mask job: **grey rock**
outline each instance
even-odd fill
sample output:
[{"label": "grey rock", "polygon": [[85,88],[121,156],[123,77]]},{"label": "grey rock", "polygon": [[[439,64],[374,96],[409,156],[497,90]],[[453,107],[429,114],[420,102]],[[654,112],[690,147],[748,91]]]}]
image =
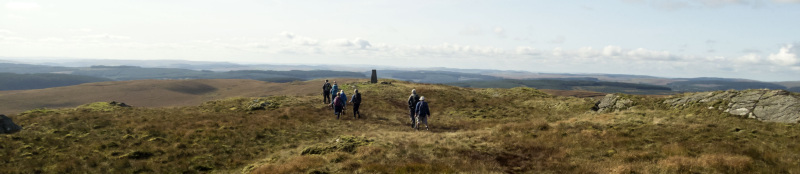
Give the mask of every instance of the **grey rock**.
[{"label": "grey rock", "polygon": [[737,115],[741,116],[748,115],[749,112],[750,114],[750,110],[746,108],[739,108],[737,109],[728,111],[730,114]]},{"label": "grey rock", "polygon": [[632,106],[633,102],[632,100],[625,98],[615,94],[607,94],[607,95],[595,104],[594,110],[598,112],[608,112],[621,110],[626,109]]},{"label": "grey rock", "polygon": [[0,134],[8,134],[17,132],[21,130],[22,128],[14,123],[11,118],[8,117],[2,114],[0,114]]},{"label": "grey rock", "polygon": [[789,95],[783,95],[779,94],[771,95],[768,93],[756,104],[752,112],[758,119],[778,122],[797,123],[800,119],[800,98]]},{"label": "grey rock", "polygon": [[676,96],[664,100],[664,103],[673,107],[679,107],[690,106],[694,104],[704,104],[709,105],[716,102],[728,102],[727,105],[714,106],[721,110],[734,115],[771,122],[796,123],[800,122],[800,96],[783,90],[752,90],[736,91],[731,90],[725,91],[693,93]]}]

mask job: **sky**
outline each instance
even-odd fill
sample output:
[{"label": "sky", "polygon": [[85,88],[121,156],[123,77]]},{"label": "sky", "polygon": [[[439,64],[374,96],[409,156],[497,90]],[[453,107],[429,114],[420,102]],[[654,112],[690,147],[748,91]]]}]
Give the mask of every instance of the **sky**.
[{"label": "sky", "polygon": [[436,67],[511,70],[552,73],[600,73],[649,75],[663,77],[710,77],[743,78],[767,81],[800,81],[800,0],[485,0],[343,0],[339,1],[273,0],[113,0],[0,0],[0,59],[77,59],[169,60],[219,61],[246,64],[356,64],[421,68]]}]

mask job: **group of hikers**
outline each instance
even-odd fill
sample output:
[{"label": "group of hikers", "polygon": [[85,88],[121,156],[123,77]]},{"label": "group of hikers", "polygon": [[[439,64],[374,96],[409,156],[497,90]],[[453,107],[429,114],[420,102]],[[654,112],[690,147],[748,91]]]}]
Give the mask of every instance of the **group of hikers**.
[{"label": "group of hikers", "polygon": [[[347,101],[347,97],[345,93],[342,89],[339,89],[338,85],[335,80],[332,86],[326,78],[323,88],[323,103],[329,104],[330,107],[334,109],[334,112],[339,120],[340,115],[345,113]],[[359,111],[359,107],[361,103],[361,94],[357,91],[359,90],[355,88],[353,96],[349,102],[353,104],[353,116],[357,119],[361,117],[361,115]]]},{"label": "group of hikers", "polygon": [[[427,103],[424,96],[420,96],[416,94],[416,90],[412,88],[411,94],[408,100],[409,114],[411,121],[411,127],[415,129],[419,130],[419,124],[424,124],[427,130],[429,130],[427,119],[431,114]],[[323,88],[323,103],[327,104],[333,109],[337,119],[339,119],[341,114],[345,114],[347,97],[343,89],[340,89],[335,80],[332,86],[326,78]],[[359,111],[359,107],[361,103],[361,95],[357,89],[355,89],[352,97],[349,102],[353,104],[353,117],[357,119],[362,117]]]}]

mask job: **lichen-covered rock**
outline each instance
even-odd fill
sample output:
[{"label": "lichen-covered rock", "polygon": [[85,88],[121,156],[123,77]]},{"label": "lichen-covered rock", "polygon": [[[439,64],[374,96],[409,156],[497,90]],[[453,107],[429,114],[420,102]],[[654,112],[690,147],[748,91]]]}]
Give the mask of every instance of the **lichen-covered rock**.
[{"label": "lichen-covered rock", "polygon": [[727,91],[707,92],[689,94],[685,94],[681,96],[676,96],[663,102],[673,107],[680,107],[689,106],[695,104],[701,104],[710,105],[722,103],[727,103],[727,105],[717,106],[712,106],[731,114],[770,122],[796,123],[800,122],[800,96],[783,90],[752,90],[736,91],[731,90]]},{"label": "lichen-covered rock", "polygon": [[14,123],[11,118],[8,117],[2,114],[0,114],[0,134],[8,134],[17,132],[21,130],[22,128]]},{"label": "lichen-covered rock", "polygon": [[633,102],[632,100],[619,96],[621,95],[613,94],[607,94],[606,96],[596,103],[594,108],[593,109],[598,112],[610,112],[619,110],[626,109],[632,106]]},{"label": "lichen-covered rock", "polygon": [[[765,120],[777,122],[795,123],[800,122],[800,98],[790,95],[784,94],[780,94],[780,92],[771,92],[764,95],[756,104],[752,112],[755,117],[760,120]],[[784,93],[789,93],[784,91],[780,91]]]}]

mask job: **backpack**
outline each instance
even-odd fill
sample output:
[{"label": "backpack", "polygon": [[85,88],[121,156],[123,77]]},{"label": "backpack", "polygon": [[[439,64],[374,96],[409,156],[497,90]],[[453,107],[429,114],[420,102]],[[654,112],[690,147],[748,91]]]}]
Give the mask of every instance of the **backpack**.
[{"label": "backpack", "polygon": [[356,93],[353,97],[353,103],[358,105],[359,104],[361,103],[361,93]]},{"label": "backpack", "polygon": [[419,96],[415,94],[412,94],[409,99],[409,103],[408,103],[410,108],[412,108],[416,107],[416,105],[419,101]]},{"label": "backpack", "polygon": [[326,82],[323,86],[323,90],[328,91],[330,91],[332,87],[331,87],[330,83],[328,83]]},{"label": "backpack", "polygon": [[337,101],[337,99],[334,99],[334,101],[333,106],[336,107],[341,107],[343,103],[339,97]]}]

